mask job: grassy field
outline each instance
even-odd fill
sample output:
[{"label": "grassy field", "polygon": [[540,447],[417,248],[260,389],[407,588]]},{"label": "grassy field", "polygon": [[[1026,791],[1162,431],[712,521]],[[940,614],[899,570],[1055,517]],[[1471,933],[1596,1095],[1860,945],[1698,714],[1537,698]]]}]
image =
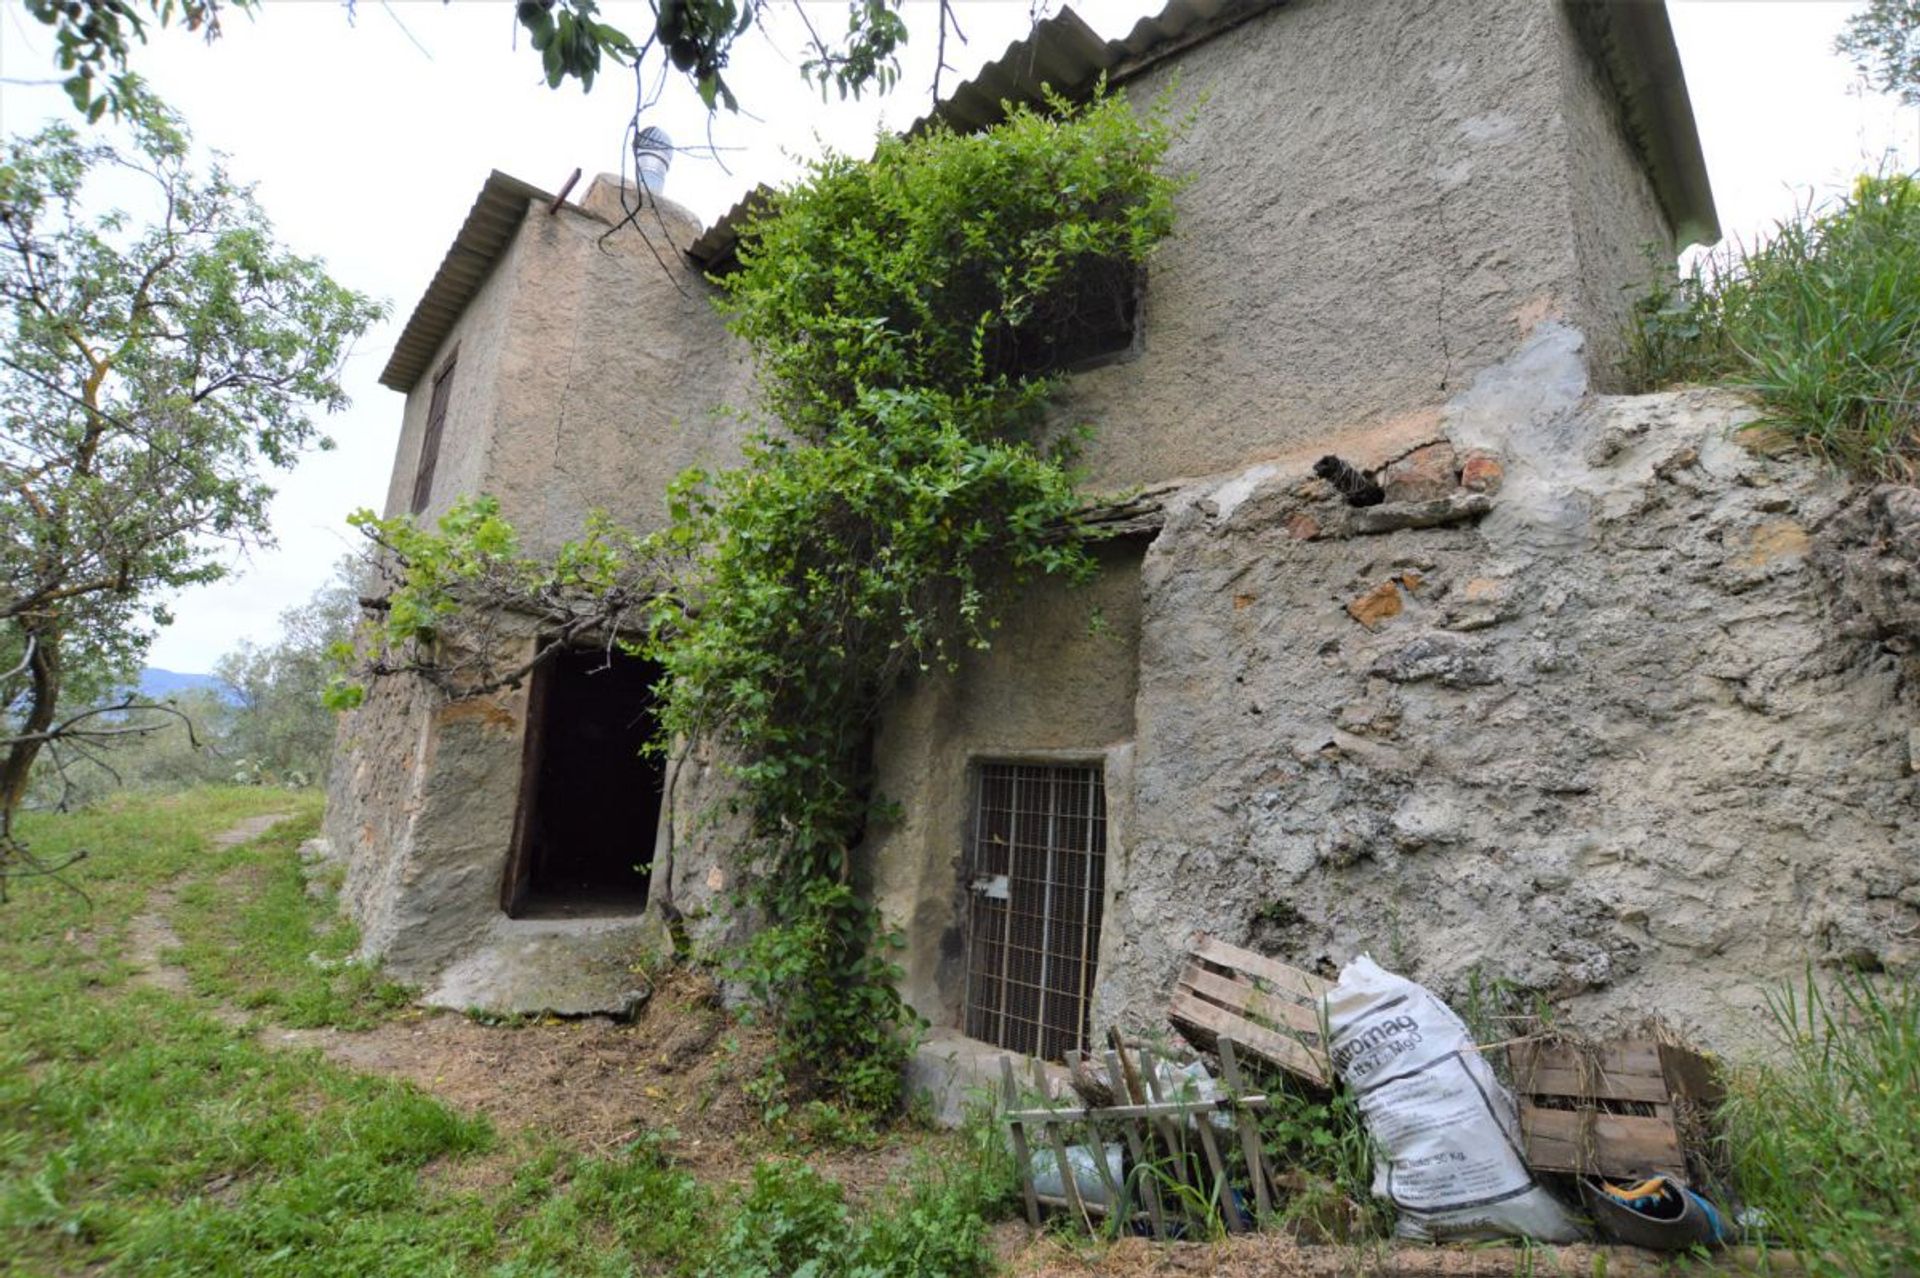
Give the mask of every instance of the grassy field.
[{"label": "grassy field", "polygon": [[[1011,1163],[991,1125],[939,1138],[907,1128],[877,1135],[816,1121],[782,1132],[763,1127],[726,1070],[746,1031],[712,1008],[657,996],[646,1023],[591,1032],[577,1023],[510,1028],[418,1014],[403,991],[352,959],[356,941],[328,898],[309,895],[295,851],[319,823],[319,797],[252,788],[122,797],[78,815],[33,817],[24,832],[46,856],[86,848],[70,877],[87,898],[47,881],[25,885],[0,914],[0,1275],[671,1275],[677,1278],[964,1278],[989,1272],[988,1223],[1013,1209]],[[1728,1145],[1746,1200],[1767,1215],[1775,1244],[1798,1252],[1811,1273],[1856,1277],[1919,1270],[1920,989],[1861,979],[1780,999],[1781,1051],[1734,1071]],[[615,1069],[573,1084],[596,1099],[703,1093],[673,1119],[636,1123],[619,1107],[593,1140],[563,1121],[583,1091],[540,1110],[449,1104],[430,1092],[463,1095],[433,1074],[457,1060],[485,1077],[505,1050],[541,1066],[622,1050]],[[1339,1147],[1351,1120],[1299,1106],[1277,1110],[1266,1131],[1271,1153],[1365,1201],[1366,1150]],[[312,1044],[437,1036],[453,1054],[408,1075],[343,1067]],[[1302,1272],[1278,1228],[1248,1240],[1222,1272]],[[703,1073],[642,1073],[705,1015]],[[1065,1247],[1063,1272],[1094,1272],[1069,1232],[1022,1256],[1023,1273],[1044,1273],[1048,1249]],[[231,847],[215,836],[270,813],[286,819]],[[524,1097],[544,1075],[504,1072],[494,1091]],[[1097,1272],[1146,1273],[1123,1243]],[[720,1121],[704,1092],[732,1086],[733,1118]]]},{"label": "grassy field", "polygon": [[[223,788],[159,798],[127,796],[80,815],[30,819],[24,834],[44,853],[88,849],[70,877],[90,900],[46,881],[25,886],[0,916],[0,1271],[9,1274],[454,1275],[789,1274],[812,1259],[824,1276],[981,1272],[987,1264],[980,1207],[1004,1192],[1003,1169],[993,1154],[923,1163],[865,1209],[848,1210],[839,1188],[794,1162],[768,1161],[745,1189],[705,1184],[677,1164],[672,1131],[641,1131],[598,1157],[452,1109],[410,1084],[339,1069],[317,1052],[264,1046],[266,1025],[364,1027],[398,1014],[406,995],[351,959],[355,938],[305,888],[294,849],[318,824],[318,796]],[[171,990],[140,974],[137,949],[162,914],[171,930],[163,956],[185,973]],[[291,815],[253,842],[218,849],[213,835],[269,812]]]}]

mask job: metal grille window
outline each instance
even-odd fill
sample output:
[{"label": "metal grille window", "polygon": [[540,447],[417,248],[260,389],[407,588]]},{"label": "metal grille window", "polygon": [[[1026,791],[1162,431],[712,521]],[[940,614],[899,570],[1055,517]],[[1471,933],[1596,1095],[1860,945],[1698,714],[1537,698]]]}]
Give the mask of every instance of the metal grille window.
[{"label": "metal grille window", "polygon": [[972,911],[967,1034],[1013,1051],[1058,1061],[1068,1050],[1085,1048],[1101,921],[1106,847],[1106,804],[1101,767],[989,763],[978,768],[971,839]]}]

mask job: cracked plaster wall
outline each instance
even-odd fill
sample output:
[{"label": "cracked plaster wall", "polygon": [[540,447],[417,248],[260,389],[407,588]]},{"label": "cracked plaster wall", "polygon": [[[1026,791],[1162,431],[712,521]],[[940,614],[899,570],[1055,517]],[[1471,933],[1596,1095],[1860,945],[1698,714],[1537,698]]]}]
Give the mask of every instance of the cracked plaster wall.
[{"label": "cracked plaster wall", "polygon": [[1353,536],[1362,519],[1413,506],[1350,512],[1301,466],[1193,485],[1145,557],[1128,868],[1113,890],[1095,1021],[1155,1024],[1189,936],[1202,929],[1324,972],[1360,951],[1458,997],[1473,969],[1558,1001],[1574,1022],[1604,1028],[1656,1013],[1719,1049],[1749,1046],[1764,1029],[1763,992],[1814,964],[1912,972],[1920,961],[1920,881],[1906,656],[1837,626],[1834,586],[1813,552],[1843,508],[1846,486],[1812,462],[1755,454],[1732,436],[1753,410],[1722,392],[1587,398],[1577,332],[1549,324],[1511,364],[1487,371],[1447,410],[1444,476],[1476,448],[1494,453],[1489,514],[1449,525]]}]

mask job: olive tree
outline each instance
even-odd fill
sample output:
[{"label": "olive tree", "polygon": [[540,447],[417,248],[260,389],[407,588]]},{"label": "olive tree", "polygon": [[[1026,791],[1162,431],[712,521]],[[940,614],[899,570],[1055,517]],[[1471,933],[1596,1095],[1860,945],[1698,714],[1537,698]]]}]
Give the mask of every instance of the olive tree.
[{"label": "olive tree", "polygon": [[[515,15],[551,87],[572,78],[589,90],[604,61],[633,70],[645,82],[650,71],[683,73],[709,108],[739,109],[725,74],[735,43],[763,26],[774,0],[649,0],[650,20],[629,32],[602,20],[597,0],[516,0]],[[260,11],[260,0],[25,0],[26,13],[54,30],[56,63],[67,76],[61,83],[77,107],[95,121],[110,110],[118,116],[139,88],[126,69],[131,45],[147,41],[149,29],[177,22],[213,42],[220,36],[223,10],[230,7],[252,16]],[[792,5],[807,31],[800,54],[800,74],[821,87],[857,97],[870,86],[884,93],[898,80],[898,48],[909,38],[903,0],[848,0],[844,33],[822,30],[798,3]],[[932,92],[937,99],[948,36],[964,41],[953,0],[937,0],[938,47]],[[357,0],[344,0],[351,21]],[[1031,11],[1038,17],[1045,5],[1035,0]]]},{"label": "olive tree", "polygon": [[1850,58],[1863,80],[1876,90],[1895,95],[1908,106],[1920,106],[1920,0],[1872,0],[1848,18],[1842,34],[1836,39],[1836,51]]},{"label": "olive tree", "polygon": [[217,661],[214,670],[235,703],[221,715],[220,745],[232,762],[229,772],[235,779],[294,785],[312,784],[321,778],[332,750],[337,719],[323,701],[342,647],[350,645],[361,613],[357,584],[358,560],[346,559],[336,569],[335,575],[305,602],[280,613],[280,636],[262,645],[245,640]]},{"label": "olive tree", "polygon": [[218,161],[198,169],[179,117],[141,91],[129,102],[127,142],[116,145],[59,124],[0,148],[0,584],[0,893],[9,877],[44,870],[16,837],[14,822],[36,760],[149,728],[126,716],[132,700],[102,695],[125,686],[165,614],[164,594],[225,575],[232,550],[268,540],[269,469],[290,467],[307,446],[325,446],[315,415],[345,406],[338,370],[351,342],[382,314],[379,305],[331,280],[321,263],[281,247],[250,189],[235,182]]}]

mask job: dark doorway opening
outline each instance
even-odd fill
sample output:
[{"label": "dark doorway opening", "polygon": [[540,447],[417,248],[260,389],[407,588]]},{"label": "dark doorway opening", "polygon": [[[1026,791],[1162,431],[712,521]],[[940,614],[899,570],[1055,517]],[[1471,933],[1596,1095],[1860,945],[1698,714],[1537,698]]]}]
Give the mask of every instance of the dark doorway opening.
[{"label": "dark doorway opening", "polygon": [[661,674],[656,663],[597,647],[562,650],[537,668],[532,678],[515,837],[503,889],[503,908],[513,917],[554,918],[637,914],[645,907],[664,782],[663,761],[641,752],[656,728],[653,689]]}]

